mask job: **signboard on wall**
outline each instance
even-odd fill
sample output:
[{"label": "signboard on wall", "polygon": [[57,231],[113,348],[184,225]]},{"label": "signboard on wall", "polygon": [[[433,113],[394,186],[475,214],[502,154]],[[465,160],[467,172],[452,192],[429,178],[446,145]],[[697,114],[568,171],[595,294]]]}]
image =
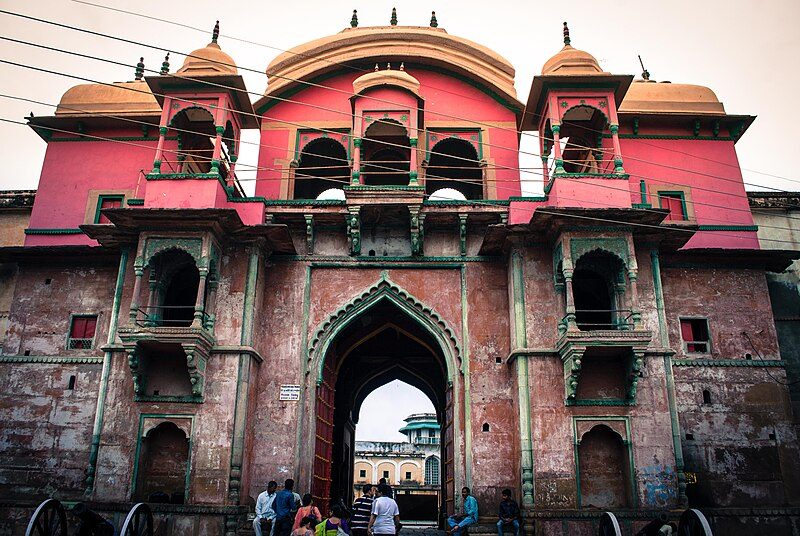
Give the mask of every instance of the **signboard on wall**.
[{"label": "signboard on wall", "polygon": [[280,388],[279,401],[299,401],[300,395],[300,385],[282,385]]}]

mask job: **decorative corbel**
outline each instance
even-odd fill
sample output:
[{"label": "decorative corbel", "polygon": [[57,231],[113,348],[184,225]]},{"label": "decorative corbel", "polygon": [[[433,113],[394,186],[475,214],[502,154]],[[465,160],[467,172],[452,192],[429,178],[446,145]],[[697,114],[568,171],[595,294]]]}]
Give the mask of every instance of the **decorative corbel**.
[{"label": "decorative corbel", "polygon": [[313,215],[311,214],[304,215],[306,226],[306,236],[307,254],[312,255],[314,252],[314,241],[315,237],[314,232],[314,228]]},{"label": "decorative corbel", "polygon": [[203,395],[206,360],[194,347],[187,347],[187,345],[183,345],[186,356],[187,369],[189,374],[192,392],[192,396],[199,397]]},{"label": "decorative corbel", "polygon": [[468,214],[459,214],[459,228],[460,250],[460,256],[467,256],[467,224]]},{"label": "decorative corbel", "polygon": [[626,400],[631,404],[635,402],[637,390],[637,385],[641,376],[644,363],[644,350],[633,350],[629,363],[627,373],[627,387]]},{"label": "decorative corbel", "polygon": [[361,255],[360,214],[360,207],[356,206],[348,207],[349,213],[347,223],[347,233],[349,245],[349,252],[351,256],[357,256]]},{"label": "decorative corbel", "polygon": [[423,256],[423,222],[424,216],[419,214],[419,207],[409,207],[410,215],[410,233],[412,256]]},{"label": "decorative corbel", "polygon": [[135,346],[128,350],[128,363],[131,370],[135,395],[140,396],[145,395],[145,387],[146,379],[144,375],[140,370],[140,361],[137,352],[137,347]]}]

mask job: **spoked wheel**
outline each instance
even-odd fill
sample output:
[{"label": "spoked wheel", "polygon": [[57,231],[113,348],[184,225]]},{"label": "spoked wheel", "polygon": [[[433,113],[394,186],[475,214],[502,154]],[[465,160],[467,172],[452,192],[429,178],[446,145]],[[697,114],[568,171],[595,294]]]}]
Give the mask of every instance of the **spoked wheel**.
[{"label": "spoked wheel", "polygon": [[599,533],[598,531],[599,536],[622,536],[620,525],[615,515],[610,512],[604,512],[600,518]]},{"label": "spoked wheel", "polygon": [[150,507],[144,503],[137,503],[129,512],[124,522],[119,536],[153,536],[153,516]]},{"label": "spoked wheel", "polygon": [[67,523],[65,510],[59,501],[55,499],[47,499],[40,504],[34,512],[26,529],[25,536],[67,536]]},{"label": "spoked wheel", "polygon": [[693,509],[687,509],[681,516],[678,529],[678,535],[683,536],[713,536],[710,526],[705,516],[699,510]]}]

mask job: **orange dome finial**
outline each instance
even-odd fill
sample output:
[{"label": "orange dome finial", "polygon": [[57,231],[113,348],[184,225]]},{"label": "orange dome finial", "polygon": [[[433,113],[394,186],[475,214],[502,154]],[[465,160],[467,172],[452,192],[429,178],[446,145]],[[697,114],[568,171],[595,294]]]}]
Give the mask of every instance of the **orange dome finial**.
[{"label": "orange dome finial", "polygon": [[565,20],[565,22],[563,22],[563,35],[564,45],[566,46],[570,45],[571,41],[569,31],[568,24]]}]

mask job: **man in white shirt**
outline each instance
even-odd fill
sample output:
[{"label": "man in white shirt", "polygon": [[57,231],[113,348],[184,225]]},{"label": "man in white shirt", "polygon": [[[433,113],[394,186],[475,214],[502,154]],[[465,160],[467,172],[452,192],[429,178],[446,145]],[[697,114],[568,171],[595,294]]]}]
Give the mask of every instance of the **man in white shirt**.
[{"label": "man in white shirt", "polygon": [[267,486],[267,490],[259,494],[256,502],[255,513],[255,518],[253,521],[253,528],[256,536],[269,536],[273,531],[276,514],[273,508],[273,504],[276,496],[277,483],[274,481],[270,481]]},{"label": "man in white shirt", "polygon": [[399,532],[402,526],[400,521],[398,504],[391,497],[392,492],[390,487],[386,484],[379,484],[377,488],[377,498],[373,501],[370,520],[368,526],[368,536],[396,536]]}]

